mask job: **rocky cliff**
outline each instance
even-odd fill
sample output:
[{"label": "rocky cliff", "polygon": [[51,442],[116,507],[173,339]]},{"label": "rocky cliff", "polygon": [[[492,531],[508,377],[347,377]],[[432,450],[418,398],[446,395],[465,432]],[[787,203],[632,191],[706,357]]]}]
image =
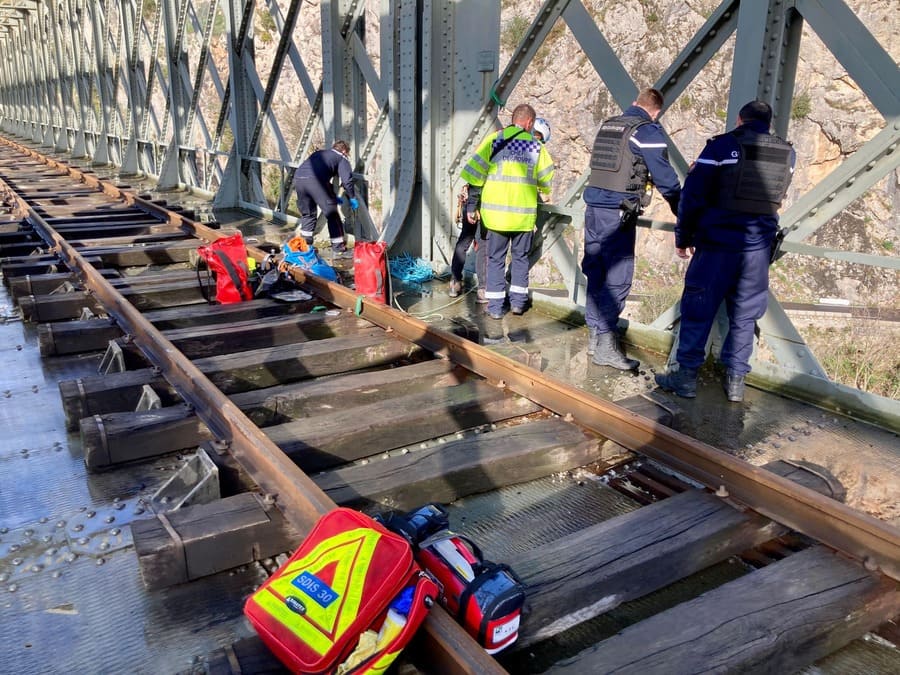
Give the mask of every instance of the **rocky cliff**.
[{"label": "rocky cliff", "polygon": [[[884,126],[884,120],[819,38],[805,25],[802,40],[789,137],[798,151],[798,166],[787,201],[787,206],[810,189]],[[553,135],[549,148],[558,165],[553,198],[558,202],[587,167],[590,147],[599,122],[620,110],[563,21],[559,20],[507,103],[529,102],[552,123]],[[720,0],[619,0],[581,0],[638,86],[652,85],[718,6]],[[896,306],[900,282],[896,271],[790,255],[774,267],[773,286],[780,299],[809,301],[824,296],[839,296],[856,303]],[[693,161],[707,139],[734,124],[725,120],[734,44],[733,35],[660,120],[687,162]],[[900,256],[900,194],[896,170],[813,235],[807,243],[825,247],[890,256]],[[682,266],[672,254],[672,234],[642,231],[639,246],[639,271],[636,290],[645,292],[661,284],[680,283]],[[896,0],[846,0],[852,10],[896,62],[900,56],[900,17]],[[299,135],[309,107],[289,66],[284,68],[275,103],[276,115],[290,146]],[[542,0],[501,0],[501,71],[541,6]],[[313,83],[321,80],[320,21],[319,2],[305,4],[294,33],[296,43]],[[271,17],[257,10],[256,35],[258,72],[269,72],[278,41]],[[377,64],[379,2],[366,4],[367,44]],[[535,269],[533,285],[561,282],[548,262]],[[657,196],[647,214],[671,221],[667,205]],[[225,61],[225,45],[218,43],[218,58]],[[503,110],[500,120],[509,122],[509,110]],[[372,105],[369,116],[373,120],[376,113]]]},{"label": "rocky cliff", "polygon": [[[804,194],[884,126],[884,120],[822,42],[805,24],[802,40],[789,137],[798,152],[798,165],[786,205]],[[549,148],[558,166],[554,199],[560,198],[588,165],[590,144],[600,121],[618,111],[601,80],[570,32],[559,22],[508,103],[529,102],[553,124],[553,139]],[[613,3],[589,0],[583,3],[638,86],[652,86],[718,5],[718,0],[674,2],[667,0],[629,0]],[[778,265],[772,284],[782,299],[810,300],[824,296],[839,296],[856,303],[896,306],[900,279],[896,271],[787,255]],[[718,53],[660,120],[688,163],[696,157],[708,137],[734,125],[725,120],[734,43],[733,35]],[[808,244],[887,256],[900,255],[900,193],[896,170],[811,237]],[[848,5],[895,61],[900,57],[900,21],[896,0],[848,0]],[[642,233],[639,254],[649,265],[639,266],[639,283],[652,283],[653,271],[663,271],[661,282],[678,264],[672,254],[672,236],[661,233]],[[525,19],[531,20],[542,3],[538,0],[503,2],[501,67],[507,58]],[[648,214],[672,220],[667,205],[657,196]],[[552,269],[537,270],[538,281],[552,282]]]}]

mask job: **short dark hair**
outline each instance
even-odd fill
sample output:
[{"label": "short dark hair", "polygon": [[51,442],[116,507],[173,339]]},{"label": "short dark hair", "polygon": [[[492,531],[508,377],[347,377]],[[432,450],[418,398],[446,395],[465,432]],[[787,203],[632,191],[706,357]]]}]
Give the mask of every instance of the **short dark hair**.
[{"label": "short dark hair", "polygon": [[765,123],[767,126],[771,124],[772,114],[772,109],[770,105],[764,101],[754,100],[744,105],[739,112],[739,116],[742,122],[759,121]]},{"label": "short dark hair", "polygon": [[343,140],[337,140],[332,147],[340,153],[345,155],[349,155],[350,148],[347,142]]}]

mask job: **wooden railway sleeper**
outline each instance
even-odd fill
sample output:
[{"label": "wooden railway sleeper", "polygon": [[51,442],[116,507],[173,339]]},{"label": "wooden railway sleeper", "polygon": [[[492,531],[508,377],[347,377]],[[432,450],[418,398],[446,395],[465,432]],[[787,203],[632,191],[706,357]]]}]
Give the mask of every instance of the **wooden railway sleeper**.
[{"label": "wooden railway sleeper", "polygon": [[[567,394],[575,401],[573,418],[585,420],[592,417],[589,413],[610,424],[617,438],[629,447],[641,446],[655,456],[664,457],[666,450],[687,450],[685,454],[675,453],[677,460],[675,464],[694,477],[698,476],[707,484],[718,482],[709,480],[716,473],[710,468],[716,458],[703,447],[693,447],[690,443],[678,448],[678,437],[663,430],[656,430],[664,442],[650,443],[634,419],[615,420],[615,411],[596,404],[591,412],[591,403],[555,384],[535,377],[533,372],[522,371],[464,345],[460,345],[432,330],[425,330],[402,317],[394,317],[386,309],[363,304],[363,313],[398,327],[397,331],[409,339],[414,330],[418,330],[416,338],[433,349],[446,349],[453,359],[463,362],[490,379],[502,381],[515,391],[528,390],[538,401],[553,409],[561,408]],[[838,534],[830,536],[859,558],[859,549],[878,552],[864,558],[872,566],[878,566],[896,577],[897,569],[891,565],[890,551],[896,551],[896,534],[863,519],[855,519],[851,512],[819,503],[801,490],[794,493],[803,498],[805,510],[789,513],[784,500],[768,502],[773,490],[783,490],[785,484],[764,476],[745,475],[738,466],[720,458],[718,469],[726,480],[720,484],[724,496],[735,494],[744,501],[750,496],[750,501],[778,514],[789,514],[783,519],[788,523],[799,520],[805,526],[799,529],[820,530],[810,517],[810,503],[841,523]],[[102,281],[88,271],[87,275],[106,302],[113,300],[113,307],[129,321],[135,322],[144,330],[144,325],[126,308],[115,302]],[[213,421],[223,423],[232,431],[236,431],[244,423],[240,416],[228,417],[224,416]],[[342,304],[345,299],[343,289],[322,286],[325,296]],[[252,429],[246,428],[247,437],[238,435],[238,454],[250,451],[244,444],[244,438],[252,438]],[[224,400],[211,391],[207,393],[212,403],[221,403],[229,414],[233,411]],[[860,524],[861,534],[845,531],[844,523]],[[685,457],[692,455],[700,460],[695,471],[690,472],[692,465],[685,461]],[[159,359],[158,346],[151,339],[148,350]],[[183,386],[185,381],[181,374],[195,376],[194,372],[176,373],[175,380]],[[502,365],[511,376],[496,377]],[[78,255],[67,252],[69,259],[79,261]],[[322,285],[318,280],[308,279],[313,286]],[[176,365],[184,371],[185,364],[176,360]],[[753,492],[757,488],[761,490],[762,497]],[[755,476],[758,484],[748,484]],[[299,481],[303,475],[293,474]],[[443,338],[443,346],[438,345]]]}]

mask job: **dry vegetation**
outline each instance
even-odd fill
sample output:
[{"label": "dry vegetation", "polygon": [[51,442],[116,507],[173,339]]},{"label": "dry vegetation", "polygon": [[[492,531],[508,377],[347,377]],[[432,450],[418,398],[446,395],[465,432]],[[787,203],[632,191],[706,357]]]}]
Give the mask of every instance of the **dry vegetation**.
[{"label": "dry vegetation", "polygon": [[900,327],[872,319],[847,319],[840,327],[817,327],[813,325],[798,328],[828,374],[836,382],[871,393],[894,399],[900,398]]}]

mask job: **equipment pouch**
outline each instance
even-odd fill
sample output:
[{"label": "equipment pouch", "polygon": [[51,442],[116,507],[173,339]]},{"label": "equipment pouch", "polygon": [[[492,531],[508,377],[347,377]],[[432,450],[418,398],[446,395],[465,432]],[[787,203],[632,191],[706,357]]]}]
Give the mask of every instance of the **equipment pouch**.
[{"label": "equipment pouch", "polygon": [[639,203],[625,199],[620,203],[620,227],[635,227],[641,210]]},{"label": "equipment pouch", "polygon": [[517,640],[522,609],[525,601],[525,587],[509,566],[492,562],[485,558],[480,548],[469,538],[449,530],[449,511],[440,504],[430,503],[404,515],[390,513],[379,517],[379,521],[388,529],[402,535],[412,545],[417,562],[438,581],[440,591],[439,601],[490,655],[507,648]]},{"label": "equipment pouch", "polygon": [[780,256],[779,255],[781,247],[786,235],[786,229],[779,227],[772,242],[771,249],[770,264],[774,263]]}]

